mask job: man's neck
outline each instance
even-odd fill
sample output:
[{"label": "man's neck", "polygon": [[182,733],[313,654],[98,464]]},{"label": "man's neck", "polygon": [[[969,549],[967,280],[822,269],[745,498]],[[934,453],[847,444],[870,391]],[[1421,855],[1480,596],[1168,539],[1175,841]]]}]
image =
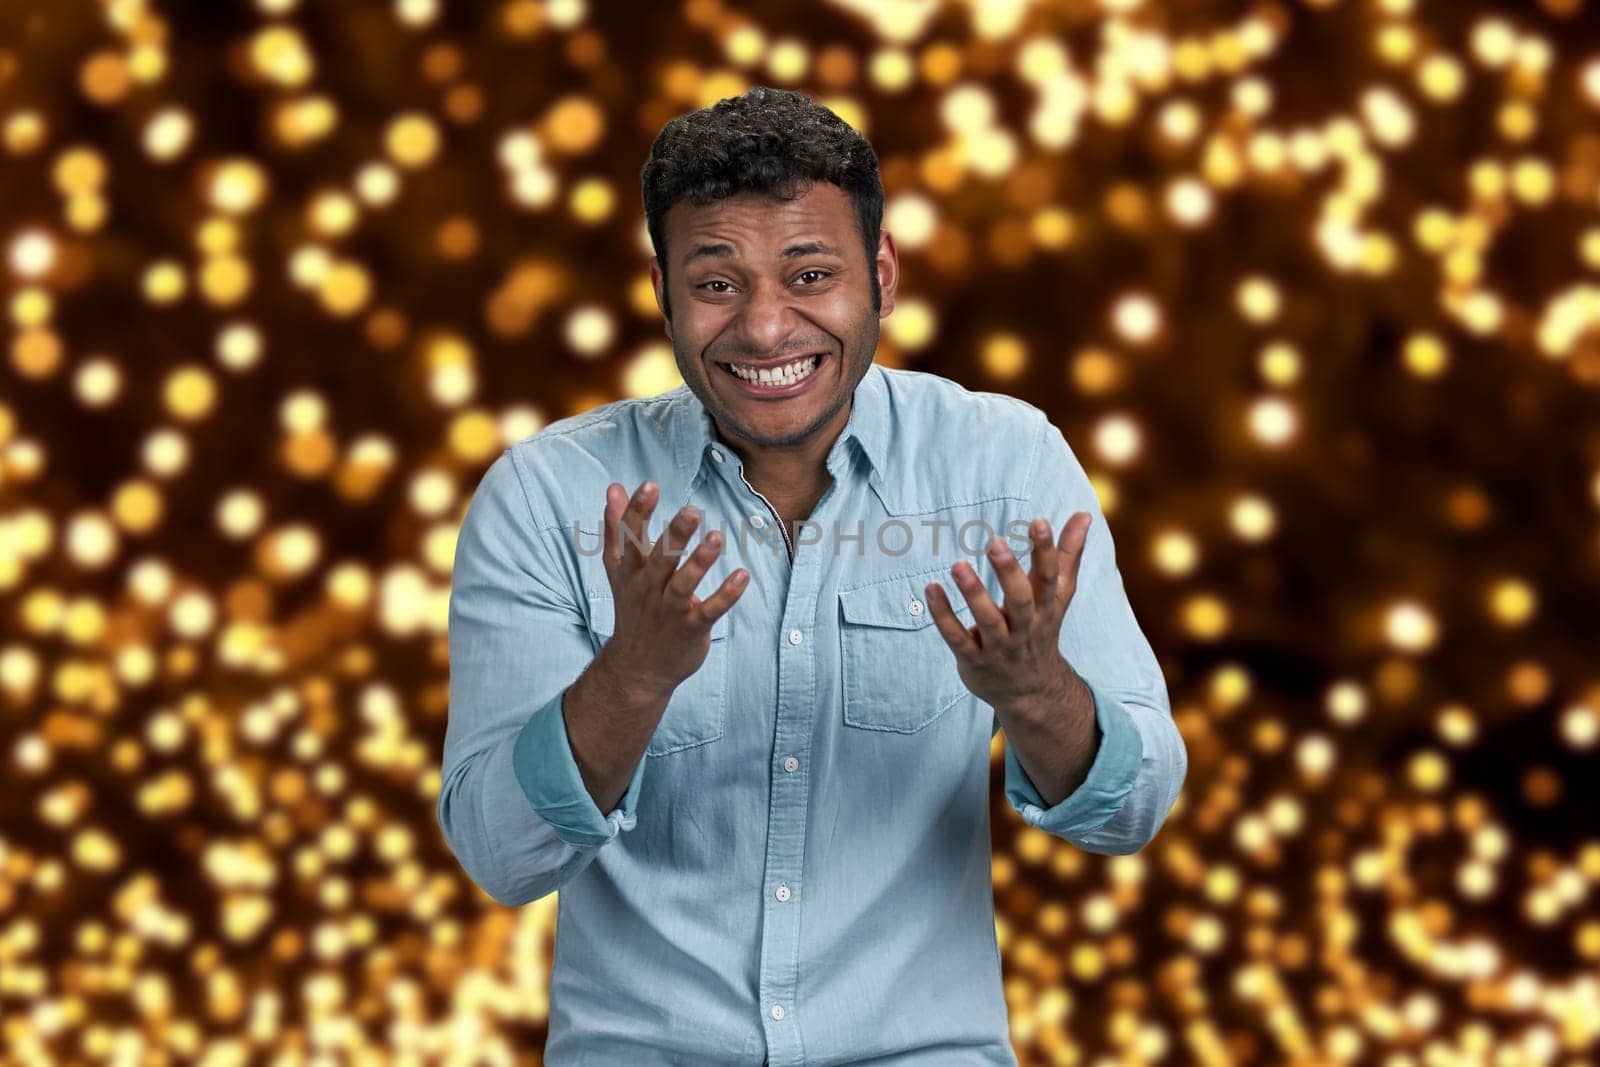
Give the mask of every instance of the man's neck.
[{"label": "man's neck", "polygon": [[717,437],[740,457],[743,478],[779,512],[779,517],[787,524],[807,518],[833,480],[826,468],[826,458],[848,420],[851,405],[846,405],[836,426],[799,445],[763,448],[731,440],[717,428]]}]

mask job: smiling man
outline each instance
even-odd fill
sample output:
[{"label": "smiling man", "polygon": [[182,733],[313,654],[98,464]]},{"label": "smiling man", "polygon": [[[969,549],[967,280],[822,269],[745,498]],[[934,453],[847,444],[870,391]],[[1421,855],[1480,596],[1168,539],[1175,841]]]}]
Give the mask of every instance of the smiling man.
[{"label": "smiling man", "polygon": [[873,150],[849,125],[802,94],[761,87],[667,123],[642,173],[655,292],[685,385],[654,399],[618,401],[562,420],[507,448],[486,472],[462,521],[449,608],[450,706],[437,817],[464,870],[496,901],[517,906],[559,890],[546,1064],[1014,1065],[994,924],[989,795],[991,737],[1005,731],[1005,798],[1024,822],[1091,853],[1131,854],[1153,839],[1176,799],[1188,767],[1161,671],[1125,597],[1110,533],[1084,469],[1045,414],[1025,401],[874,363],[880,320],[892,313],[899,269]]}]

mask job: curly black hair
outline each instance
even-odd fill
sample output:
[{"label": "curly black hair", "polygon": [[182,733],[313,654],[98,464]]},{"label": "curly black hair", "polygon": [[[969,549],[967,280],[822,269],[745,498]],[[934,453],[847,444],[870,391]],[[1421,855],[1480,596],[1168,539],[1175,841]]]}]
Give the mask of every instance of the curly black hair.
[{"label": "curly black hair", "polygon": [[[642,171],[643,197],[648,234],[661,267],[665,289],[667,262],[664,217],[672,205],[686,199],[698,207],[739,193],[754,192],[788,200],[803,196],[815,180],[833,182],[851,197],[869,269],[876,261],[884,198],[877,155],[869,143],[836,113],[801,92],[757,85],[740,96],[724,98],[713,105],[670,119],[657,135]],[[880,310],[881,293],[875,268],[868,270],[873,311]],[[671,321],[670,304],[664,301],[664,315]]]}]

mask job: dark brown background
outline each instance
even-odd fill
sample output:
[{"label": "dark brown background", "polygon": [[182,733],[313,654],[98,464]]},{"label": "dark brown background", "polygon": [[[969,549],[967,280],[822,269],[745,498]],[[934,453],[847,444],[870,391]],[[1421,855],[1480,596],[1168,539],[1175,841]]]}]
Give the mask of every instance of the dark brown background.
[{"label": "dark brown background", "polygon": [[[804,88],[860,127],[879,153],[904,274],[878,359],[1025,397],[1051,413],[1100,487],[1131,600],[1164,665],[1191,762],[1185,791],[1161,835],[1136,857],[1092,857],[1022,826],[995,788],[996,890],[1014,1039],[1023,1063],[1266,1062],[1592,1062],[1600,1015],[1595,778],[1600,344],[1600,10],[1568,2],[1118,3],[950,4],[919,20],[827,4],[115,2],[38,0],[0,5],[0,224],[5,332],[0,364],[0,797],[0,1048],[5,1062],[101,1062],[130,1047],[147,1063],[321,1052],[336,1062],[437,1059],[467,1047],[538,1063],[554,897],[513,912],[476,891],[443,845],[433,814],[446,695],[445,611],[455,525],[483,469],[506,442],[592,404],[678,385],[649,289],[638,178],[651,138],[667,118],[760,83]],[[1130,296],[1158,313],[1149,337],[1118,325]],[[1210,199],[1202,220],[1173,213],[1175,188]],[[1076,130],[1040,102],[1082,97]],[[1051,54],[1071,65],[1045,88]]]}]

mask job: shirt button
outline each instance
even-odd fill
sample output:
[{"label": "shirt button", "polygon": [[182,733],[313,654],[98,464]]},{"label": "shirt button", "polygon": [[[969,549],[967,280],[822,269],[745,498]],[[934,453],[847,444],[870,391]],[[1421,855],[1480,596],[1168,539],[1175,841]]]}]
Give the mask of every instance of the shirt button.
[{"label": "shirt button", "polygon": [[780,1020],[784,1018],[785,1012],[783,1006],[774,1004],[771,1009],[771,1015],[776,1020]]},{"label": "shirt button", "polygon": [[791,645],[799,645],[803,638],[801,630],[797,629],[792,629],[788,635],[788,640]]},{"label": "shirt button", "polygon": [[918,600],[914,599],[908,603],[907,611],[914,616],[920,615],[923,610],[923,604]]},{"label": "shirt button", "polygon": [[724,462],[725,457],[719,449],[713,448],[711,451],[712,457],[716,462],[720,463]]},{"label": "shirt button", "polygon": [[791,893],[786,884],[780,883],[775,892],[775,897],[781,902],[786,902],[790,899]]},{"label": "shirt button", "polygon": [[758,514],[751,515],[751,524],[757,529],[763,529],[766,525],[766,520],[762,515]]},{"label": "shirt button", "polygon": [[786,772],[792,773],[798,768],[799,762],[797,758],[791,755],[784,758],[783,763],[783,767]]}]

